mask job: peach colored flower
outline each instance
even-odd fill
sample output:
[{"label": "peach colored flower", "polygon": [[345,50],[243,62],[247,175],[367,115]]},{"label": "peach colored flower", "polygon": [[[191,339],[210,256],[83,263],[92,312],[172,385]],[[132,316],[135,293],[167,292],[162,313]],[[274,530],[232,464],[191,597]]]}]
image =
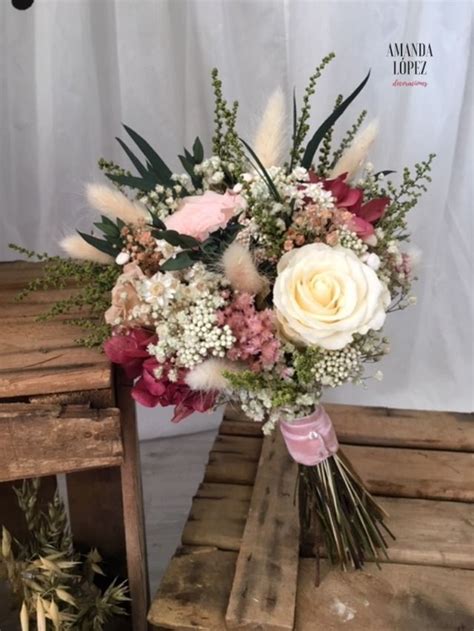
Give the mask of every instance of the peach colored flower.
[{"label": "peach colored flower", "polygon": [[137,292],[135,283],[146,278],[140,267],[136,263],[132,262],[124,266],[123,273],[119,276],[115,285],[112,291],[112,304],[105,314],[105,320],[107,324],[114,326],[124,325],[139,326],[146,324],[146,317],[138,316],[132,312],[141,302]]},{"label": "peach colored flower", "polygon": [[192,236],[199,240],[203,241],[213,232],[219,228],[224,228],[237,211],[244,207],[244,202],[241,196],[227,191],[223,194],[207,191],[202,195],[185,197],[178,210],[165,220],[166,227],[182,234]]}]

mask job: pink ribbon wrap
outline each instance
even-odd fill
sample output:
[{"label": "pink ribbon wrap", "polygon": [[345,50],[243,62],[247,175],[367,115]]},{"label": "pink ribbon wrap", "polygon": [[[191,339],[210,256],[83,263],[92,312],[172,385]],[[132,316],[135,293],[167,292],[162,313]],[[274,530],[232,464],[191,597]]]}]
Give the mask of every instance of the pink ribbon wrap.
[{"label": "pink ribbon wrap", "polygon": [[280,421],[280,429],[289,452],[292,457],[297,463],[308,466],[315,466],[336,453],[339,447],[337,437],[331,419],[322,406],[319,406],[312,415],[290,422]]}]

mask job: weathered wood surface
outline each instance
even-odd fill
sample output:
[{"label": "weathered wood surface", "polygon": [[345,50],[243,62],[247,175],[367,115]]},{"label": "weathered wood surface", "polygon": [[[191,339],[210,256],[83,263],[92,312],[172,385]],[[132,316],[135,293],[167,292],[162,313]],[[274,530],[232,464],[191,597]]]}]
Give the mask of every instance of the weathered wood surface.
[{"label": "weathered wood surface", "polygon": [[[341,631],[348,628],[369,631],[468,631],[474,626],[474,602],[472,595],[474,572],[467,570],[437,567],[385,563],[382,570],[369,563],[364,571],[343,573],[322,562],[322,582],[317,589],[314,585],[314,560],[301,558],[298,580],[294,631]],[[165,629],[224,631],[227,627],[225,620],[225,613],[232,583],[238,553],[221,551],[214,548],[191,548],[180,552],[173,558],[149,613],[149,619],[152,624]],[[265,628],[254,625],[253,629]]]},{"label": "weathered wood surface", "polygon": [[[431,412],[372,407],[367,407],[332,404],[326,404],[325,408],[331,417],[341,443],[399,447],[415,447],[427,449],[474,451],[474,415],[449,412]],[[248,420],[240,409],[229,405],[226,409],[226,417],[222,424],[221,433],[254,436],[258,436],[261,431],[261,424]]]},{"label": "weathered wood surface", "polygon": [[253,484],[258,465],[258,461],[262,443],[261,437],[236,436],[228,435],[219,435],[210,454],[209,461],[206,469],[205,482],[214,482],[240,484]]},{"label": "weathered wood surface", "polygon": [[[466,452],[457,452],[364,446],[343,445],[344,451],[366,483],[370,492],[380,495],[403,497],[445,499],[465,501],[474,501],[474,455]],[[229,434],[218,438],[211,452],[205,476],[205,482],[240,484],[252,484],[257,470],[255,455],[258,451],[259,438],[251,436],[236,436]]]},{"label": "weathered wood surface", "polygon": [[57,406],[23,403],[0,404],[0,480],[4,481],[53,474],[81,469],[94,468],[118,465],[122,462],[122,453],[119,411],[113,408],[102,410],[91,409],[85,406]]},{"label": "weathered wood surface", "polygon": [[470,414],[465,414],[450,412],[433,412],[328,404],[324,406],[334,423],[340,442],[355,444],[384,446],[415,447],[426,449],[432,449],[470,451],[474,451],[474,416]]},{"label": "weathered wood surface", "polygon": [[0,398],[12,398],[45,393],[64,392],[79,390],[91,390],[111,387],[111,367],[106,357],[98,350],[81,348],[76,345],[75,340],[82,337],[85,333],[78,327],[66,323],[73,315],[61,316],[53,321],[37,322],[36,317],[47,310],[54,301],[65,297],[69,290],[37,292],[30,295],[20,302],[15,302],[15,295],[31,280],[40,274],[42,267],[36,263],[0,263],[0,316],[2,320],[2,326],[0,330]]},{"label": "weathered wood surface", "polygon": [[173,557],[150,610],[148,618],[151,623],[161,628],[186,630],[223,631],[226,627],[224,619],[234,574],[237,553],[219,551],[215,548],[193,548],[179,550]]},{"label": "weathered wood surface", "polygon": [[295,480],[297,473],[297,465],[289,455],[280,432],[274,432],[264,439],[248,515],[241,544],[225,622],[229,628],[248,629],[262,628],[269,631],[289,630],[293,628],[299,556],[299,522],[295,502]]},{"label": "weathered wood surface", "polygon": [[143,509],[143,496],[140,463],[140,456],[135,405],[131,395],[132,384],[125,377],[121,371],[117,371],[116,396],[122,419],[122,433],[124,456],[121,472],[122,500],[125,530],[125,539],[127,554],[127,571],[132,611],[132,626],[134,631],[147,631],[147,615],[150,600],[145,532],[145,523]]},{"label": "weathered wood surface", "polygon": [[[391,562],[425,565],[435,565],[470,569],[474,569],[474,508],[467,503],[381,497],[379,502],[389,515],[387,522],[397,538],[390,542],[389,554]],[[222,550],[239,551],[250,504],[252,488],[240,485],[212,484],[203,483],[194,499],[189,518],[182,535],[183,544],[189,546],[215,546]],[[320,550],[323,557],[325,550]]]},{"label": "weathered wood surface", "polygon": [[347,628],[366,631],[468,631],[474,627],[474,601],[472,597],[474,581],[474,572],[458,569],[396,564],[385,564],[381,571],[373,564],[368,564],[364,571],[343,573],[323,564],[323,578],[319,588],[314,589],[314,562],[310,560],[301,560],[298,582],[295,631],[314,631],[318,629],[326,631],[340,631]]},{"label": "weathered wood surface", "polygon": [[474,501],[474,453],[380,447],[351,446],[345,445],[344,450],[356,470],[366,483],[370,492],[382,495],[434,499],[444,499],[466,501]]},{"label": "weathered wood surface", "polygon": [[216,546],[220,549],[238,551],[240,547],[242,537],[249,509],[253,487],[241,485],[227,484],[202,483],[194,499],[189,516],[182,535],[182,541],[184,545],[209,546]]},{"label": "weathered wood surface", "polygon": [[[470,502],[473,486],[470,450],[470,428],[467,415],[433,413],[434,432],[438,432],[444,419],[451,429],[438,440],[431,440],[429,426],[430,413],[376,410],[361,409],[353,419],[369,419],[357,432],[351,427],[348,406],[328,406],[336,425],[351,444],[343,447],[373,492],[380,494],[379,501],[389,513],[388,523],[398,538],[389,545],[390,560],[380,572],[369,562],[366,571],[344,574],[333,569],[329,574],[323,561],[323,580],[320,588],[314,589],[314,559],[300,559],[295,631],[354,628],[375,631],[446,631],[466,631],[474,627],[474,608],[471,596],[474,585],[474,508]],[[197,492],[182,538],[187,554],[173,559],[164,580],[167,590],[158,593],[150,613],[150,621],[159,628],[178,629],[226,629],[225,614],[237,557],[240,549],[253,490],[258,442],[262,443],[260,425],[245,420],[240,411],[228,410],[210,457],[211,476],[206,472],[205,480]],[[400,448],[410,423],[416,436],[409,441],[410,449]],[[248,622],[248,628],[272,628]],[[193,552],[200,552],[199,562],[192,560]],[[388,423],[386,433],[382,421],[385,417]],[[415,429],[419,419],[424,429]],[[209,596],[216,590],[216,598]]]}]

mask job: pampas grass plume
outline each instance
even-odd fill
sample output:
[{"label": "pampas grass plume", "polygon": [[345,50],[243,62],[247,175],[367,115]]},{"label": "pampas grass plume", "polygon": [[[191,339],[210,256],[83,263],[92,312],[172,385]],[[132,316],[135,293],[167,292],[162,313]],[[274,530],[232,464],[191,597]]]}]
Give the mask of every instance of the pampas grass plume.
[{"label": "pampas grass plume", "polygon": [[87,198],[90,205],[101,213],[111,218],[119,218],[128,223],[135,223],[140,219],[147,218],[148,214],[144,206],[137,202],[133,202],[127,198],[124,194],[105,185],[101,184],[88,184],[86,190]]},{"label": "pampas grass plume", "polygon": [[224,274],[227,279],[235,290],[248,293],[253,295],[257,295],[265,289],[267,285],[267,280],[264,276],[260,275],[250,252],[245,246],[235,240],[225,251],[222,257],[222,265]]},{"label": "pampas grass plume", "polygon": [[367,127],[356,135],[352,143],[344,152],[331,172],[329,177],[334,178],[344,173],[348,173],[347,180],[351,179],[363,164],[367,157],[369,149],[377,136],[378,126],[377,120],[373,120]]},{"label": "pampas grass plume", "polygon": [[212,358],[206,360],[189,371],[185,378],[186,384],[193,390],[211,391],[212,390],[222,390],[228,387],[228,383],[223,373],[234,368],[236,365],[223,359],[216,359]]},{"label": "pampas grass plume", "polygon": [[273,166],[280,166],[283,161],[285,155],[286,127],[285,102],[282,88],[278,88],[271,96],[264,112],[254,140],[254,150],[265,168]]},{"label": "pampas grass plume", "polygon": [[80,235],[70,235],[60,241],[60,246],[71,258],[96,262],[106,264],[113,262],[113,258],[110,256],[100,251],[86,242]]}]

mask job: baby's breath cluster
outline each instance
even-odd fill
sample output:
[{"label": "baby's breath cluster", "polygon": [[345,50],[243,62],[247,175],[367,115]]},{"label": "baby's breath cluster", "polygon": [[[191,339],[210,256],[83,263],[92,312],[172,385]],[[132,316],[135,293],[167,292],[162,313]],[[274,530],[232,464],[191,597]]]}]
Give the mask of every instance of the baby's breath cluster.
[{"label": "baby's breath cluster", "polygon": [[343,247],[351,250],[355,252],[358,256],[362,256],[367,253],[368,249],[368,245],[353,232],[346,228],[342,227],[338,229],[339,245]]},{"label": "baby's breath cluster", "polygon": [[156,328],[159,340],[156,345],[149,347],[150,354],[155,356],[159,362],[163,362],[170,357],[177,366],[190,369],[202,362],[207,357],[225,357],[226,352],[233,344],[235,339],[230,328],[226,325],[221,327],[217,323],[216,310],[225,304],[225,299],[211,295],[207,295],[200,298],[183,310],[171,313],[165,323],[161,321]]},{"label": "baby's breath cluster", "polygon": [[302,383],[309,384],[315,381],[323,386],[328,386],[333,388],[341,385],[346,382],[352,382],[357,380],[361,375],[363,371],[362,356],[362,352],[358,347],[351,344],[340,350],[332,351],[316,348],[308,348],[301,351],[294,350],[294,357],[295,375]]},{"label": "baby's breath cluster", "polygon": [[158,339],[157,343],[149,347],[149,351],[161,364],[170,359],[177,367],[191,368],[200,363],[207,357],[224,357],[227,349],[235,342],[229,326],[219,326],[217,322],[217,311],[226,305],[225,291],[226,283],[219,275],[208,270],[201,264],[197,264],[183,273],[173,272],[160,273],[139,283],[137,288],[144,301],[150,304],[150,313]]},{"label": "baby's breath cluster", "polygon": [[159,184],[155,186],[154,190],[146,192],[142,192],[138,197],[139,201],[145,205],[148,209],[161,219],[164,219],[178,209],[181,199],[185,196],[195,194],[196,190],[190,177],[187,173],[182,174],[174,173],[171,177],[172,185],[166,186]]}]

